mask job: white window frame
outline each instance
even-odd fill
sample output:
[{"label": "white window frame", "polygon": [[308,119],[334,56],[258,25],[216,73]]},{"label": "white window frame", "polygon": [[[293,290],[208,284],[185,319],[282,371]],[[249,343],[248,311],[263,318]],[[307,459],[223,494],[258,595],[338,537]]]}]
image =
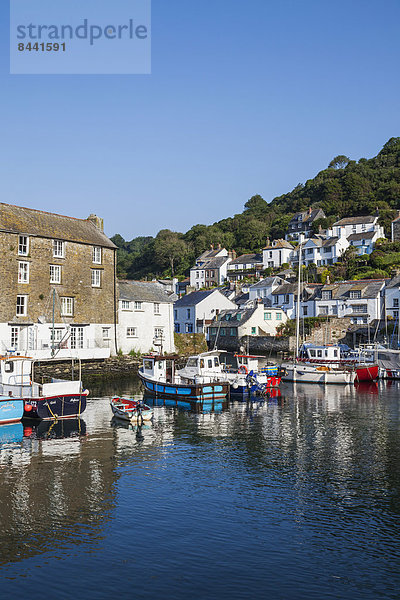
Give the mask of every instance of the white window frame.
[{"label": "white window frame", "polygon": [[142,302],[140,301],[135,301],[134,305],[134,309],[137,310],[141,310],[139,311],[143,310],[142,307]]},{"label": "white window frame", "polygon": [[160,307],[160,303],[155,303],[153,304],[154,308],[154,313],[155,315],[159,315],[161,314]]},{"label": "white window frame", "polygon": [[50,265],[50,283],[59,284],[61,284],[61,265]]},{"label": "white window frame", "polygon": [[73,316],[74,314],[74,298],[72,297],[61,297],[61,316]]},{"label": "white window frame", "polygon": [[105,341],[110,340],[110,327],[103,327],[102,330],[102,339]]},{"label": "white window frame", "polygon": [[29,262],[23,261],[19,261],[18,264],[18,283],[24,284],[28,284],[29,282]]},{"label": "white window frame", "polygon": [[11,327],[10,336],[10,340],[11,348],[18,350],[19,334],[20,332],[19,327],[15,327],[13,326]]},{"label": "white window frame", "polygon": [[91,283],[92,287],[100,288],[101,286],[101,270],[99,269],[92,269],[91,272]]},{"label": "white window frame", "polygon": [[16,315],[19,316],[26,316],[27,314],[27,308],[28,296],[26,295],[17,295],[16,310]]},{"label": "white window frame", "polygon": [[92,262],[96,264],[102,264],[102,248],[97,246],[95,246],[93,247],[92,256]]},{"label": "white window frame", "polygon": [[70,337],[71,342],[70,343],[71,349],[83,349],[84,347],[84,327],[75,326],[71,328],[71,339]]},{"label": "white window frame", "polygon": [[154,330],[154,338],[159,338],[164,339],[164,328],[162,327],[155,327]]},{"label": "white window frame", "polygon": [[126,337],[129,338],[137,337],[137,327],[127,327],[126,330]]},{"label": "white window frame", "polygon": [[18,242],[18,255],[21,256],[28,256],[29,252],[29,236],[19,235]]},{"label": "white window frame", "polygon": [[64,258],[65,256],[65,242],[61,240],[55,239],[53,239],[53,257],[58,258]]},{"label": "white window frame", "polygon": [[124,310],[131,310],[131,305],[130,301],[124,300],[122,300],[121,303],[121,309]]}]

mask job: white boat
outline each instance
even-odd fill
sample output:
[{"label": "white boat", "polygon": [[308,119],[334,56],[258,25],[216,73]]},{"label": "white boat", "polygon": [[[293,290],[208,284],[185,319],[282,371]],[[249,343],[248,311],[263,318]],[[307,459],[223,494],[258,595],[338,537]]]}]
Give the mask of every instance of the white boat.
[{"label": "white boat", "polygon": [[289,381],[297,383],[337,384],[341,385],[354,383],[356,379],[356,372],[353,370],[339,369],[332,366],[324,365],[318,365],[299,362],[285,365],[286,373],[282,378],[285,381]]},{"label": "white boat", "polygon": [[260,366],[260,361],[265,359],[264,357],[252,355],[234,355],[234,364],[229,364],[222,362],[225,352],[214,350],[189,357],[184,368],[176,372],[183,378],[197,379],[195,381],[202,381],[206,379],[213,381],[224,381],[229,383],[231,394],[237,394],[242,395],[247,393],[252,390],[267,391],[271,388],[279,386],[281,379],[276,365],[270,365]]}]

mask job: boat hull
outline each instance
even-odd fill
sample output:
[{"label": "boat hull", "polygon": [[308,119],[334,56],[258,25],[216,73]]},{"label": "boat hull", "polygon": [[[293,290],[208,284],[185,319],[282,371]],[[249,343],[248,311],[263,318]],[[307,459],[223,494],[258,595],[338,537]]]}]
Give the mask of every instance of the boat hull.
[{"label": "boat hull", "polygon": [[356,382],[369,382],[377,380],[379,375],[379,367],[375,363],[370,365],[360,365],[355,367],[356,373]]},{"label": "boat hull", "polygon": [[86,407],[87,394],[74,394],[72,395],[62,395],[39,398],[25,398],[24,412],[23,416],[27,418],[47,420],[71,418],[77,418],[85,411]]},{"label": "boat hull", "polygon": [[153,418],[153,411],[148,405],[140,405],[139,401],[121,398],[115,398],[110,401],[110,405],[113,413],[116,418],[133,423],[140,423],[144,421],[151,421]]},{"label": "boat hull", "polygon": [[24,400],[20,398],[7,397],[0,397],[0,424],[5,424],[14,423],[20,421],[22,418],[24,410]]},{"label": "boat hull", "polygon": [[311,367],[309,368],[305,365],[290,365],[286,367],[287,374],[282,377],[283,381],[288,381],[296,383],[313,383],[325,385],[329,384],[332,385],[346,385],[354,383],[356,375],[355,372],[351,371],[318,370]]},{"label": "boat hull", "polygon": [[217,401],[223,401],[229,393],[229,382],[194,383],[196,384],[171,383],[167,383],[160,381],[153,380],[144,376],[139,369],[139,376],[146,390],[146,392],[154,396],[160,395],[166,397],[190,403],[211,404]]}]

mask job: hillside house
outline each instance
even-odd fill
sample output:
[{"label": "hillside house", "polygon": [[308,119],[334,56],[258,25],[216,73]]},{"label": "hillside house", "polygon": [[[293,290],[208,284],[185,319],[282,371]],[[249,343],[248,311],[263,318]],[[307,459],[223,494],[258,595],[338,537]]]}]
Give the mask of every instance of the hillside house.
[{"label": "hillside house", "polygon": [[284,264],[289,264],[292,259],[294,251],[293,245],[283,239],[273,240],[271,243],[268,238],[267,243],[262,252],[262,260],[264,269],[269,267],[276,268],[280,268]]},{"label": "hillside house", "polygon": [[365,280],[338,282],[333,284],[326,284],[320,287],[320,295],[315,300],[315,316],[334,316],[340,318],[348,316],[353,324],[366,324],[381,318],[385,284],[385,279],[379,279],[377,280]]},{"label": "hillside house", "polygon": [[177,300],[174,305],[174,321],[176,333],[206,333],[206,327],[212,320],[217,315],[223,310],[232,309],[236,308],[235,303],[229,299],[217,289],[198,291],[193,292],[186,295]]},{"label": "hillside house", "polygon": [[325,214],[322,209],[317,208],[312,210],[311,206],[307,211],[299,212],[294,215],[289,223],[287,232],[285,236],[286,241],[299,239],[300,234],[303,234],[306,239],[313,234],[312,224],[318,219],[325,218]]},{"label": "hillside house", "polygon": [[0,305],[0,334],[1,352],[12,351],[23,352],[37,359],[55,357],[105,358],[115,351],[116,290],[115,279],[116,247],[103,232],[103,220],[95,215],[91,215],[86,219],[79,219],[32,209],[0,203],[0,248],[1,252],[0,271],[2,286]]},{"label": "hillside house", "polygon": [[360,255],[369,254],[373,251],[374,245],[378,238],[385,238],[384,230],[382,226],[378,224],[379,215],[348,217],[344,218],[334,223],[331,228],[327,230],[327,237],[345,237],[350,245],[354,246]]},{"label": "hillside house", "polygon": [[231,260],[227,266],[227,276],[230,282],[235,282],[242,280],[246,277],[251,277],[260,278],[263,267],[263,263],[262,254],[245,254]]},{"label": "hillside house", "polygon": [[212,246],[210,250],[207,251],[197,258],[195,264],[190,270],[190,286],[194,289],[198,290],[202,288],[209,288],[221,285],[227,280],[227,268],[228,264],[232,259],[232,254],[218,244],[216,249]]},{"label": "hillside house", "polygon": [[258,300],[262,300],[264,304],[271,305],[272,301],[272,292],[276,289],[281,285],[284,284],[284,280],[277,276],[271,276],[265,278],[254,284],[249,287],[249,300],[253,301]]}]

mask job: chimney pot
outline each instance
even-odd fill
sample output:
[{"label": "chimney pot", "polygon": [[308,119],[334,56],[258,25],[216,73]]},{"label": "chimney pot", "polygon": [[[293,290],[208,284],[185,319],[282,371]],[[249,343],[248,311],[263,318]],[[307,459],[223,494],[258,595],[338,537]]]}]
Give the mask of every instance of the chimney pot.
[{"label": "chimney pot", "polygon": [[87,220],[91,222],[102,232],[104,231],[103,219],[94,214],[90,214]]}]

